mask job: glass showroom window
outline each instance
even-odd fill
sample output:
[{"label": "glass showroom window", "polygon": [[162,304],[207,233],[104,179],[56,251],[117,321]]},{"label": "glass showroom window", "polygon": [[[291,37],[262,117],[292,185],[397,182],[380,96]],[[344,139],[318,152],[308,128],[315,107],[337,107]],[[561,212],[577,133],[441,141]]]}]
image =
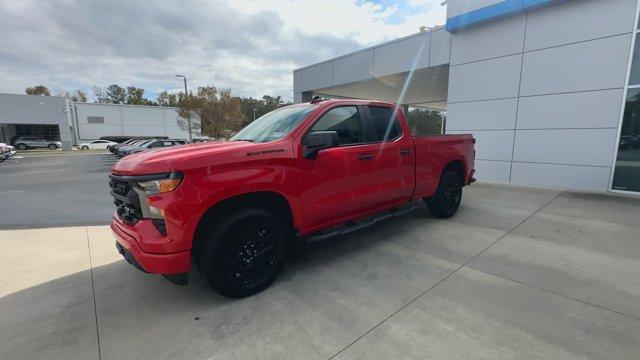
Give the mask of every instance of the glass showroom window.
[{"label": "glass showroom window", "polygon": [[613,190],[640,192],[640,44],[639,33],[636,37],[635,47],[632,59],[631,70],[629,76],[629,82],[623,116],[618,147],[618,153],[614,173],[612,187]]}]

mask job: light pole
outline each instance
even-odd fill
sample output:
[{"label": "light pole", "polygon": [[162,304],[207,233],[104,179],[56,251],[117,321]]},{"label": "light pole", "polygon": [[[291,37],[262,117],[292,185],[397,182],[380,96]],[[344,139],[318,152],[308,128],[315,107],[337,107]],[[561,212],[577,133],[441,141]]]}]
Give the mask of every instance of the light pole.
[{"label": "light pole", "polygon": [[253,111],[253,121],[257,120],[256,119],[256,113],[257,109],[254,108]]},{"label": "light pole", "polygon": [[[184,82],[184,92],[185,106],[186,104],[188,93],[187,84],[187,80],[186,76],[182,75],[175,75],[176,78],[183,78]],[[188,124],[188,128],[189,142],[192,142],[191,114],[189,112],[189,115],[187,119]]]}]

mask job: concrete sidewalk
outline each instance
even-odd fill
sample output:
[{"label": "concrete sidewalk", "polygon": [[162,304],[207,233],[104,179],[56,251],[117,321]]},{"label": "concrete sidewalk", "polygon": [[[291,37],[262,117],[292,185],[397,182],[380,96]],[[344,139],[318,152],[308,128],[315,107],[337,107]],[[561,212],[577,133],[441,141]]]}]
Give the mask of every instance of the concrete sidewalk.
[{"label": "concrete sidewalk", "polygon": [[477,184],[465,189],[463,207],[451,221],[433,219],[425,208],[373,228],[320,245],[290,261],[272,287],[258,295],[240,300],[221,299],[196,276],[188,287],[175,286],[159,276],[141,273],[120,259],[107,226],[0,231],[0,243],[6,255],[0,265],[0,359],[328,359],[333,357],[341,359],[525,359],[637,359],[640,352],[640,200],[634,199],[495,185]]}]

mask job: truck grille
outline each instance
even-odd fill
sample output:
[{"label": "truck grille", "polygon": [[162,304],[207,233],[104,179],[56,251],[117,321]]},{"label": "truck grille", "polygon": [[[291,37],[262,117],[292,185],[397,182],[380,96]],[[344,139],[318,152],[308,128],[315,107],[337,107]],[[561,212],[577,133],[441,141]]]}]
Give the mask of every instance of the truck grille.
[{"label": "truck grille", "polygon": [[132,186],[128,183],[124,181],[116,180],[112,179],[109,181],[109,185],[112,191],[114,191],[116,194],[127,197],[129,191],[132,189]]},{"label": "truck grille", "polygon": [[114,204],[116,207],[116,212],[119,218],[126,223],[134,225],[143,218],[138,195],[136,191],[134,191],[132,183],[125,180],[115,175],[110,175],[109,185],[111,194],[114,198]]}]

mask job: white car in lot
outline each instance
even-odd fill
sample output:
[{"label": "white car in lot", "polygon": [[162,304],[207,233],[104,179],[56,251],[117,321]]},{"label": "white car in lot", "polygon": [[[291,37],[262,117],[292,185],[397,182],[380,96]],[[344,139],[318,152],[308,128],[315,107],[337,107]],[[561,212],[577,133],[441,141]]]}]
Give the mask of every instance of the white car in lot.
[{"label": "white car in lot", "polygon": [[14,146],[8,145],[10,144],[0,142],[0,149],[3,149],[7,153],[9,157],[16,155],[17,152]]},{"label": "white car in lot", "polygon": [[105,149],[109,146],[118,144],[114,142],[106,140],[94,140],[94,141],[78,144],[77,148],[81,150],[98,149]]}]

